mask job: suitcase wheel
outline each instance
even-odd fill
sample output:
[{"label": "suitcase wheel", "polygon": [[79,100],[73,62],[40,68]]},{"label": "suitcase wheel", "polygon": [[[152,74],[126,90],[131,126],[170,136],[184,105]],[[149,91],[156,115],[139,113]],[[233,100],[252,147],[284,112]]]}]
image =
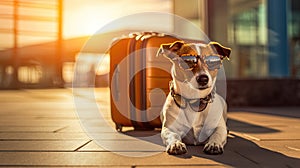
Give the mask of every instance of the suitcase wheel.
[{"label": "suitcase wheel", "polygon": [[122,127],[124,127],[120,124],[117,124],[116,122],[115,127],[116,125],[116,129],[118,132],[122,132]]}]

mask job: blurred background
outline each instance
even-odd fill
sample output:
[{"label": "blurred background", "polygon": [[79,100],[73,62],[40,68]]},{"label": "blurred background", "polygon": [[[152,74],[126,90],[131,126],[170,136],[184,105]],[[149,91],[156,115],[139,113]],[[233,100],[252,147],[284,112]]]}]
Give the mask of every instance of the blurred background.
[{"label": "blurred background", "polygon": [[[237,106],[300,106],[300,1],[296,0],[157,0],[116,0],[112,1],[98,0],[0,0],[0,89],[17,89],[56,88],[71,87],[74,76],[75,63],[79,61],[83,64],[76,68],[83,74],[87,74],[85,79],[80,80],[89,81],[79,87],[87,87],[91,86],[102,87],[108,87],[109,56],[105,54],[108,48],[95,45],[81,51],[85,43],[99,28],[120,17],[141,12],[165,12],[175,14],[185,18],[192,22],[206,33],[210,39],[232,48],[231,61],[224,63],[227,80],[227,99],[230,105]],[[101,40],[109,41],[123,33],[108,31],[100,36]],[[167,28],[175,30],[186,28],[170,21]],[[100,58],[102,64],[96,64]]]}]

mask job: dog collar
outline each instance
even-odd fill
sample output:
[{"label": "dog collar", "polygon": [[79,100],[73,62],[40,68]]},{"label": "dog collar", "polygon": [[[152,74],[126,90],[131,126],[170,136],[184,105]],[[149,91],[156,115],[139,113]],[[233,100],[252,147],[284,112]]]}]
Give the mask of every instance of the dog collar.
[{"label": "dog collar", "polygon": [[171,96],[172,96],[175,103],[178,107],[182,109],[186,109],[187,107],[187,103],[190,106],[193,111],[198,112],[202,112],[207,106],[207,104],[212,102],[212,98],[213,96],[211,92],[207,97],[203,98],[189,99],[184,97],[179,94],[175,93],[174,86],[173,82],[171,80],[169,84],[170,88]]}]

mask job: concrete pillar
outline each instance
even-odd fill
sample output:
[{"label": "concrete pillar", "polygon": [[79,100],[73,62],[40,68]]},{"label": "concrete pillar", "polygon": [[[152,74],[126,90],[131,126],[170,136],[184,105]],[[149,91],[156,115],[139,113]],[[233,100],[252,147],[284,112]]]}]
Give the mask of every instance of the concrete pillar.
[{"label": "concrete pillar", "polygon": [[289,51],[288,43],[287,24],[287,2],[289,1],[283,0],[268,0],[267,3],[267,13],[268,35],[268,45],[269,59],[268,57],[269,65],[269,76],[272,77],[287,77],[290,75],[289,64],[289,56],[290,58]]},{"label": "concrete pillar", "polygon": [[207,16],[206,16],[208,27],[208,33],[207,31],[209,38],[213,41],[217,41],[224,45],[227,45],[228,41],[228,16],[229,18],[228,0],[206,0],[207,6]]}]

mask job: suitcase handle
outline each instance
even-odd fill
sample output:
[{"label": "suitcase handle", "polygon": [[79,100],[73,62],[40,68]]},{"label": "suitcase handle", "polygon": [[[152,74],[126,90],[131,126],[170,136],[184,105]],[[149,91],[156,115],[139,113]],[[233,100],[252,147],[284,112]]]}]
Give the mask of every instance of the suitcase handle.
[{"label": "suitcase handle", "polygon": [[119,85],[119,79],[120,69],[118,64],[116,64],[114,70],[115,68],[114,80],[113,78],[114,82],[114,92],[113,90],[114,96],[116,101],[119,101],[120,93],[119,88],[120,90]]}]

